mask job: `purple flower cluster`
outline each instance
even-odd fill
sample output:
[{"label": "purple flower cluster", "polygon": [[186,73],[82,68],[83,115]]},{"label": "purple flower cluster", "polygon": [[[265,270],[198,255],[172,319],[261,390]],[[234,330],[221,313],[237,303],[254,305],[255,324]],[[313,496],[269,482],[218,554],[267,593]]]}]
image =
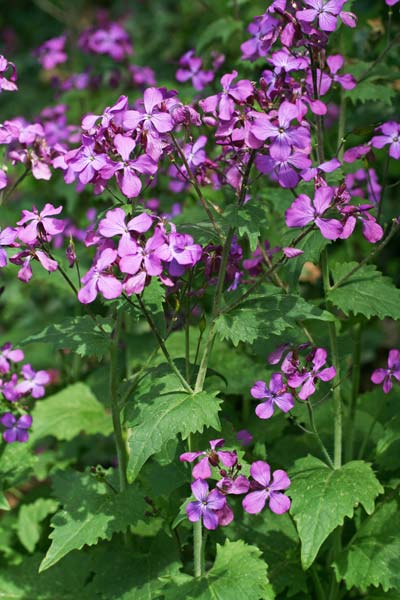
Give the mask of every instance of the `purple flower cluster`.
[{"label": "purple flower cluster", "polygon": [[[188,269],[200,262],[203,248],[194,242],[190,235],[178,233],[173,223],[168,225],[163,221],[145,212],[128,220],[123,209],[116,208],[107,212],[105,217],[100,221],[96,232],[91,232],[86,240],[88,245],[96,244],[96,254],[91,268],[82,279],[83,286],[78,293],[78,298],[82,303],[86,304],[94,301],[99,292],[107,299],[117,298],[124,292],[129,295],[140,294],[153,277],[159,277],[163,284],[169,286],[173,285],[171,278],[180,277]],[[122,281],[116,276],[114,269],[122,276]]]},{"label": "purple flower cluster", "polygon": [[[294,406],[294,394],[301,400],[305,401],[315,393],[318,380],[326,382],[332,380],[336,375],[335,367],[325,367],[327,360],[327,351],[323,348],[313,348],[309,351],[309,344],[304,344],[289,350],[281,365],[281,373],[273,373],[268,386],[263,380],[256,381],[250,392],[253,398],[263,401],[255,408],[256,415],[261,419],[269,419],[274,414],[275,406],[285,413],[289,412]],[[283,344],[267,358],[270,364],[278,364],[282,359],[284,352],[290,348],[289,344]],[[302,361],[299,352],[307,350],[307,354]]]},{"label": "purple flower cluster", "polygon": [[[28,431],[32,424],[32,418],[27,412],[26,402],[31,397],[35,399],[42,398],[45,394],[45,388],[51,381],[50,375],[46,370],[34,371],[30,364],[19,365],[24,359],[24,354],[22,350],[14,348],[11,343],[6,343],[0,349],[0,405],[7,407],[7,411],[1,416],[0,421],[4,428],[2,436],[6,443],[21,442],[26,442],[29,437]],[[13,408],[11,413],[10,406]]]},{"label": "purple flower cluster", "polygon": [[337,188],[325,185],[316,188],[315,194],[312,201],[306,194],[299,194],[285,214],[287,227],[302,227],[313,225],[319,229],[324,238],[331,240],[346,239],[353,233],[357,221],[361,222],[364,237],[371,243],[375,243],[381,239],[384,233],[382,227],[377,223],[376,219],[369,211],[375,208],[374,204],[355,205],[350,203],[352,197],[345,185]]},{"label": "purple flower cluster", "polygon": [[194,88],[199,91],[205,88],[214,78],[214,72],[210,70],[205,70],[202,68],[203,62],[201,58],[195,56],[195,50],[189,50],[179,59],[179,68],[176,73],[176,81],[183,82],[191,81]]},{"label": "purple flower cluster", "polygon": [[66,38],[65,34],[61,36],[49,39],[42,44],[36,49],[35,54],[37,57],[39,62],[45,70],[53,69],[59,64],[65,63],[67,61],[68,57],[65,51]]},{"label": "purple flower cluster", "polygon": [[98,11],[98,23],[94,26],[88,28],[80,35],[79,42],[79,47],[86,52],[96,54],[106,55],[110,57],[115,61],[121,61],[133,54],[133,49],[131,39],[127,31],[123,28],[121,24],[108,19],[108,14],[104,11]]},{"label": "purple flower cluster", "polygon": [[[194,522],[201,520],[206,529],[213,530],[220,526],[228,526],[234,518],[233,510],[226,500],[229,495],[244,495],[242,503],[244,510],[251,514],[256,514],[262,511],[267,501],[271,510],[277,514],[282,514],[290,509],[290,499],[283,493],[290,485],[290,481],[285,471],[279,470],[274,472],[271,479],[270,465],[263,461],[255,461],[250,468],[250,479],[239,473],[242,467],[238,462],[236,451],[221,450],[224,444],[224,439],[210,440],[210,450],[199,452],[186,452],[179,457],[182,462],[192,462],[202,457],[192,470],[192,475],[195,480],[191,485],[192,493],[196,500],[187,504],[186,511],[189,521]],[[209,491],[209,485],[206,480],[212,477],[212,468],[218,471],[219,478],[215,488]]]}]

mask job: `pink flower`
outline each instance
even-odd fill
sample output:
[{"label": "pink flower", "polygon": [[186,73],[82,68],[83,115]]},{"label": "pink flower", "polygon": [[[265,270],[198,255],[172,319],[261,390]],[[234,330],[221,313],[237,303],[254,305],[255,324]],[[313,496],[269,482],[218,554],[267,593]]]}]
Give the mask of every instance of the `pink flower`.
[{"label": "pink flower", "polygon": [[289,373],[287,378],[289,387],[296,388],[301,386],[301,390],[298,394],[299,399],[306,400],[315,392],[315,384],[318,379],[326,382],[332,380],[336,375],[336,370],[333,366],[322,369],[327,360],[327,351],[323,348],[317,348],[314,353],[312,360],[313,368],[309,371],[296,371]]},{"label": "pink flower", "polygon": [[58,215],[62,210],[62,206],[55,207],[51,204],[47,203],[40,213],[34,206],[32,211],[24,210],[22,211],[23,217],[16,224],[21,226],[24,225],[25,227],[19,229],[18,236],[20,240],[27,244],[34,244],[38,239],[42,238],[46,239],[47,235],[56,235],[62,233],[66,225],[65,221],[59,219],[53,218],[53,215]]},{"label": "pink flower", "polygon": [[35,372],[29,363],[22,366],[21,372],[24,380],[16,385],[15,389],[17,393],[22,394],[30,393],[33,398],[42,398],[45,394],[45,386],[50,383],[50,377],[47,371],[42,370]]},{"label": "pink flower", "polygon": [[282,470],[277,470],[273,472],[272,479],[269,464],[263,461],[256,461],[251,465],[250,472],[253,479],[251,486],[252,491],[243,499],[242,504],[245,511],[251,514],[256,514],[261,513],[268,499],[270,510],[276,514],[282,514],[286,512],[290,509],[291,501],[282,491],[287,489],[291,483],[289,478],[286,472]]},{"label": "pink flower", "polygon": [[342,226],[339,220],[323,218],[323,216],[328,210],[332,206],[332,202],[335,192],[333,188],[327,186],[316,189],[313,201],[306,195],[302,194],[297,197],[285,214],[287,227],[303,227],[314,222],[316,226],[320,229],[321,233],[326,239],[335,240],[339,238],[342,232]]},{"label": "pink flower", "polygon": [[371,381],[375,384],[379,384],[383,383],[383,390],[386,394],[390,392],[392,388],[392,380],[393,376],[397,381],[400,381],[400,351],[396,349],[392,349],[389,353],[388,358],[388,369],[379,368],[374,371],[371,376]]},{"label": "pink flower", "polygon": [[111,268],[117,257],[117,251],[106,247],[101,253],[92,267],[82,279],[83,286],[78,293],[78,298],[81,303],[86,304],[93,302],[96,298],[99,292],[107,299],[114,299],[120,296],[122,292],[122,284],[112,273]]},{"label": "pink flower", "polygon": [[237,457],[236,452],[217,450],[224,445],[224,439],[216,439],[209,442],[211,449],[206,451],[192,452],[188,452],[180,455],[180,461],[191,463],[201,456],[204,457],[194,466],[192,473],[193,478],[198,479],[198,478],[205,479],[210,478],[212,473],[210,465],[215,467],[218,466],[219,462],[228,467],[234,466],[237,462]]},{"label": "pink flower", "polygon": [[191,522],[195,522],[201,519],[206,529],[213,530],[217,528],[219,524],[219,520],[217,512],[224,508],[226,501],[225,497],[219,490],[213,489],[210,493],[208,483],[202,479],[197,479],[191,484],[192,493],[197,500],[188,504],[186,511],[188,518]]},{"label": "pink flower", "polygon": [[382,148],[386,145],[390,144],[389,152],[389,156],[395,159],[400,159],[400,123],[392,121],[387,122],[375,129],[375,131],[379,132],[383,135],[374,136],[371,141],[371,145],[376,148]]}]

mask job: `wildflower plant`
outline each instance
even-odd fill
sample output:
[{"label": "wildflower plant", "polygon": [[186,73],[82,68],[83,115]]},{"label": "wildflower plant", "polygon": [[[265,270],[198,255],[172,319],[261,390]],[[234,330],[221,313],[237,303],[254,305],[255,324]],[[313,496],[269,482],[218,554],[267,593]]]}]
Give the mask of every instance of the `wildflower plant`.
[{"label": "wildflower plant", "polygon": [[[160,598],[293,599],[395,598],[400,594],[398,449],[400,437],[398,394],[400,378],[398,265],[394,257],[400,222],[397,194],[400,172],[400,120],[396,68],[400,30],[396,1],[375,1],[363,12],[362,3],[339,0],[276,0],[267,3],[233,2],[233,16],[221,2],[212,7],[218,19],[193,4],[193,27],[169,47],[165,33],[166,71],[141,64],[152,41],[144,39],[142,22],[153,18],[146,3],[137,3],[134,14],[112,15],[103,9],[75,22],[72,7],[48,9],[69,26],[31,48],[29,62],[35,61],[39,84],[53,100],[47,107],[39,103],[21,115],[1,104],[0,173],[0,598]],[[0,59],[0,90],[21,102],[30,78],[9,40]],[[181,16],[161,7],[166,23]]]}]

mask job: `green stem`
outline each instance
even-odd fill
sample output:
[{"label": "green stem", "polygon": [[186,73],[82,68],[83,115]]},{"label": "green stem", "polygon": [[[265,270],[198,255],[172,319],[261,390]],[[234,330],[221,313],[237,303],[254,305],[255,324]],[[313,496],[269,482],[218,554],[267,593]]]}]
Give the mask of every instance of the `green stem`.
[{"label": "green stem", "polygon": [[306,403],[308,411],[311,429],[319,445],[321,450],[329,465],[332,469],[335,467],[330,456],[317,430],[314,417],[313,409],[311,404],[308,400]]},{"label": "green stem", "polygon": [[121,426],[120,411],[118,400],[118,350],[122,319],[122,313],[117,313],[115,326],[111,340],[110,347],[110,370],[109,385],[111,408],[115,442],[116,446],[118,462],[119,484],[120,492],[124,491],[128,485],[127,478],[127,458],[126,447]]},{"label": "green stem", "polygon": [[[342,463],[342,408],[341,391],[339,383],[340,381],[340,367],[335,323],[329,322],[328,327],[332,359],[332,362],[336,369],[336,373],[333,390],[334,412],[334,468],[340,468]],[[327,302],[328,295],[330,290],[328,256],[326,248],[321,252],[321,263],[325,300]]]},{"label": "green stem", "polygon": [[204,573],[204,554],[203,541],[202,522],[200,518],[193,526],[194,546],[194,573],[195,577],[202,577]]},{"label": "green stem", "polygon": [[350,461],[353,457],[354,443],[354,430],[357,400],[359,392],[360,382],[360,370],[361,348],[361,336],[362,330],[361,323],[357,323],[354,327],[353,363],[352,368],[352,385],[351,400],[349,410],[347,429],[346,451],[345,455],[346,461]]},{"label": "green stem", "polygon": [[[152,330],[165,357],[171,369],[175,374],[181,383],[183,387],[187,392],[191,394],[194,392],[175,364],[161,336],[151,315],[147,310],[142,300],[138,294],[137,299],[141,309],[149,325]],[[128,296],[124,295],[124,297],[130,304],[134,305]]]},{"label": "green stem", "polygon": [[323,587],[319,576],[316,567],[314,563],[311,568],[310,570],[312,578],[314,583],[314,587],[317,599],[318,600],[325,600],[326,598],[325,591]]},{"label": "green stem", "polygon": [[213,305],[212,314],[212,321],[208,333],[205,346],[195,384],[195,392],[199,392],[202,391],[207,370],[209,357],[211,352],[215,336],[215,320],[219,313],[224,286],[226,272],[230,250],[234,234],[234,228],[230,227],[224,244],[217,284]]}]

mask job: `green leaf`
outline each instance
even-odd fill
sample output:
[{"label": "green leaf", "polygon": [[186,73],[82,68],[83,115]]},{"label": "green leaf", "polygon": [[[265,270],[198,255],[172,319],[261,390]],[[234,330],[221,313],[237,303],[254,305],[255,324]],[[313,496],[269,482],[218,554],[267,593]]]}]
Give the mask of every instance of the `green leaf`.
[{"label": "green leaf", "polygon": [[217,552],[215,562],[213,566],[202,579],[196,579],[188,575],[183,574],[171,578],[171,582],[164,590],[166,600],[208,600],[212,599],[225,600],[274,600],[274,593],[267,579],[267,565],[261,557],[261,552],[257,547],[245,544],[242,540],[231,542],[227,539],[223,547],[217,543]]},{"label": "green leaf", "polygon": [[[354,312],[354,315],[361,314],[369,318],[373,316],[377,316],[381,319],[388,317],[395,319],[400,319],[400,290],[395,287],[392,281],[389,277],[384,276],[377,270],[375,265],[367,265],[362,267],[341,285],[335,290],[329,293],[328,298],[332,303],[347,315]],[[351,262],[347,263],[337,263],[331,268],[335,283],[341,279],[357,266],[357,262]]]},{"label": "green leaf", "polygon": [[385,428],[382,435],[378,441],[376,450],[378,455],[384,454],[393,444],[400,440],[400,416],[396,414],[389,422],[385,424]]},{"label": "green leaf", "polygon": [[93,394],[90,388],[83,383],[79,382],[66,387],[61,391],[38,402],[32,410],[33,426],[30,442],[34,443],[43,437],[51,435],[60,440],[70,440],[83,431],[87,434],[98,434],[109,435],[112,430],[111,418]]},{"label": "green leaf", "polygon": [[4,493],[0,488],[0,510],[2,510],[6,511],[10,510],[10,506]]},{"label": "green leaf", "polygon": [[231,17],[225,17],[212,21],[204,30],[201,35],[197,38],[196,49],[199,54],[203,49],[205,47],[216,40],[220,40],[225,44],[233,34],[241,30],[242,25],[240,21],[236,20]]},{"label": "green leaf", "polygon": [[85,582],[91,570],[90,557],[84,553],[74,552],[48,572],[38,574],[38,569],[42,556],[37,554],[33,556],[24,556],[22,563],[15,567],[1,568],[0,573],[0,599],[5,600],[74,600],[78,598],[82,600],[89,600],[89,596],[85,594]]},{"label": "green leaf", "polygon": [[353,104],[369,102],[379,102],[390,107],[392,104],[392,100],[396,95],[395,90],[386,83],[379,84],[372,81],[369,78],[359,83],[358,83],[356,87],[351,90],[345,91],[345,96],[351,100]]},{"label": "green leaf", "polygon": [[133,481],[149,457],[160,451],[168,441],[175,438],[179,433],[184,440],[191,433],[202,432],[205,427],[211,427],[218,430],[220,426],[218,414],[222,400],[216,398],[217,392],[210,393],[204,392],[189,394],[184,390],[176,376],[170,373],[168,365],[162,365],[148,371],[145,377],[139,385],[135,394],[135,404],[128,406],[126,413],[126,424],[129,429],[129,446],[130,452],[128,468],[128,478]]},{"label": "green leaf", "polygon": [[165,338],[166,330],[166,325],[163,305],[165,301],[165,288],[157,278],[152,278],[150,285],[145,288],[142,295],[142,300],[146,308],[150,312],[160,334]]},{"label": "green leaf", "polygon": [[38,498],[33,504],[23,504],[20,509],[18,514],[17,529],[18,536],[20,541],[27,550],[31,553],[33,552],[41,534],[41,530],[40,523],[51,513],[55,512],[57,509],[59,504],[57,500],[42,498]]},{"label": "green leaf", "polygon": [[239,208],[236,204],[228,206],[224,214],[224,219],[227,224],[235,228],[241,238],[242,237],[247,236],[249,241],[251,251],[254,252],[257,247],[258,240],[260,235],[261,227],[267,225],[266,218],[266,211],[259,205],[250,202]]},{"label": "green leaf", "polygon": [[338,580],[344,580],[348,589],[356,587],[365,592],[369,586],[381,586],[385,592],[393,588],[400,590],[400,509],[398,501],[394,499],[379,505],[374,513],[363,522],[353,538],[348,548],[342,552],[334,566]]},{"label": "green leaf", "polygon": [[[24,339],[20,344],[22,346],[33,343],[44,343],[51,344],[54,349],[68,349],[83,357],[86,356],[95,356],[100,359],[109,351],[109,339],[107,335],[100,330],[89,316],[67,318],[60,323],[52,324],[39,333]],[[99,318],[98,320],[106,333],[111,333],[111,325],[108,320]]]},{"label": "green leaf", "polygon": [[58,473],[54,478],[55,495],[63,505],[63,509],[57,512],[51,523],[53,530],[50,536],[52,543],[40,566],[40,571],[47,569],[55,564],[63,557],[73,550],[80,549],[85,545],[90,546],[97,543],[99,539],[110,539],[114,533],[124,531],[131,525],[142,519],[145,511],[145,502],[137,485],[128,487],[124,492],[116,493],[104,482],[96,480],[92,474],[72,472]]},{"label": "green leaf", "polygon": [[162,532],[153,539],[135,542],[134,547],[128,547],[124,552],[119,539],[118,544],[113,541],[101,548],[95,550],[95,577],[87,589],[88,598],[100,598],[106,600],[147,600],[159,597],[167,581],[167,577],[177,574],[181,565],[177,545],[175,541]]},{"label": "green leaf", "polygon": [[38,462],[38,458],[32,452],[32,450],[29,444],[6,444],[0,459],[0,479],[3,489],[6,490],[17,485],[31,476],[34,465]]},{"label": "green leaf", "polygon": [[334,470],[315,457],[310,456],[298,460],[295,464],[295,469],[292,473],[292,484],[290,488],[290,495],[292,499],[291,513],[295,519],[301,543],[301,558],[304,569],[308,569],[314,561],[321,546],[330,533],[344,522],[345,517],[353,517],[354,508],[361,504],[369,515],[374,511],[374,501],[377,495],[384,491],[369,465],[363,461],[351,461],[340,468]]},{"label": "green leaf", "polygon": [[216,321],[216,330],[222,339],[231,340],[236,347],[240,342],[252,343],[258,338],[267,338],[273,335],[280,335],[287,329],[297,327],[297,321],[301,320],[314,319],[324,321],[334,321],[335,317],[327,311],[322,310],[306,301],[302,297],[277,291],[277,287],[272,287],[267,293],[253,296],[243,302],[239,306],[228,313],[220,315]]}]

